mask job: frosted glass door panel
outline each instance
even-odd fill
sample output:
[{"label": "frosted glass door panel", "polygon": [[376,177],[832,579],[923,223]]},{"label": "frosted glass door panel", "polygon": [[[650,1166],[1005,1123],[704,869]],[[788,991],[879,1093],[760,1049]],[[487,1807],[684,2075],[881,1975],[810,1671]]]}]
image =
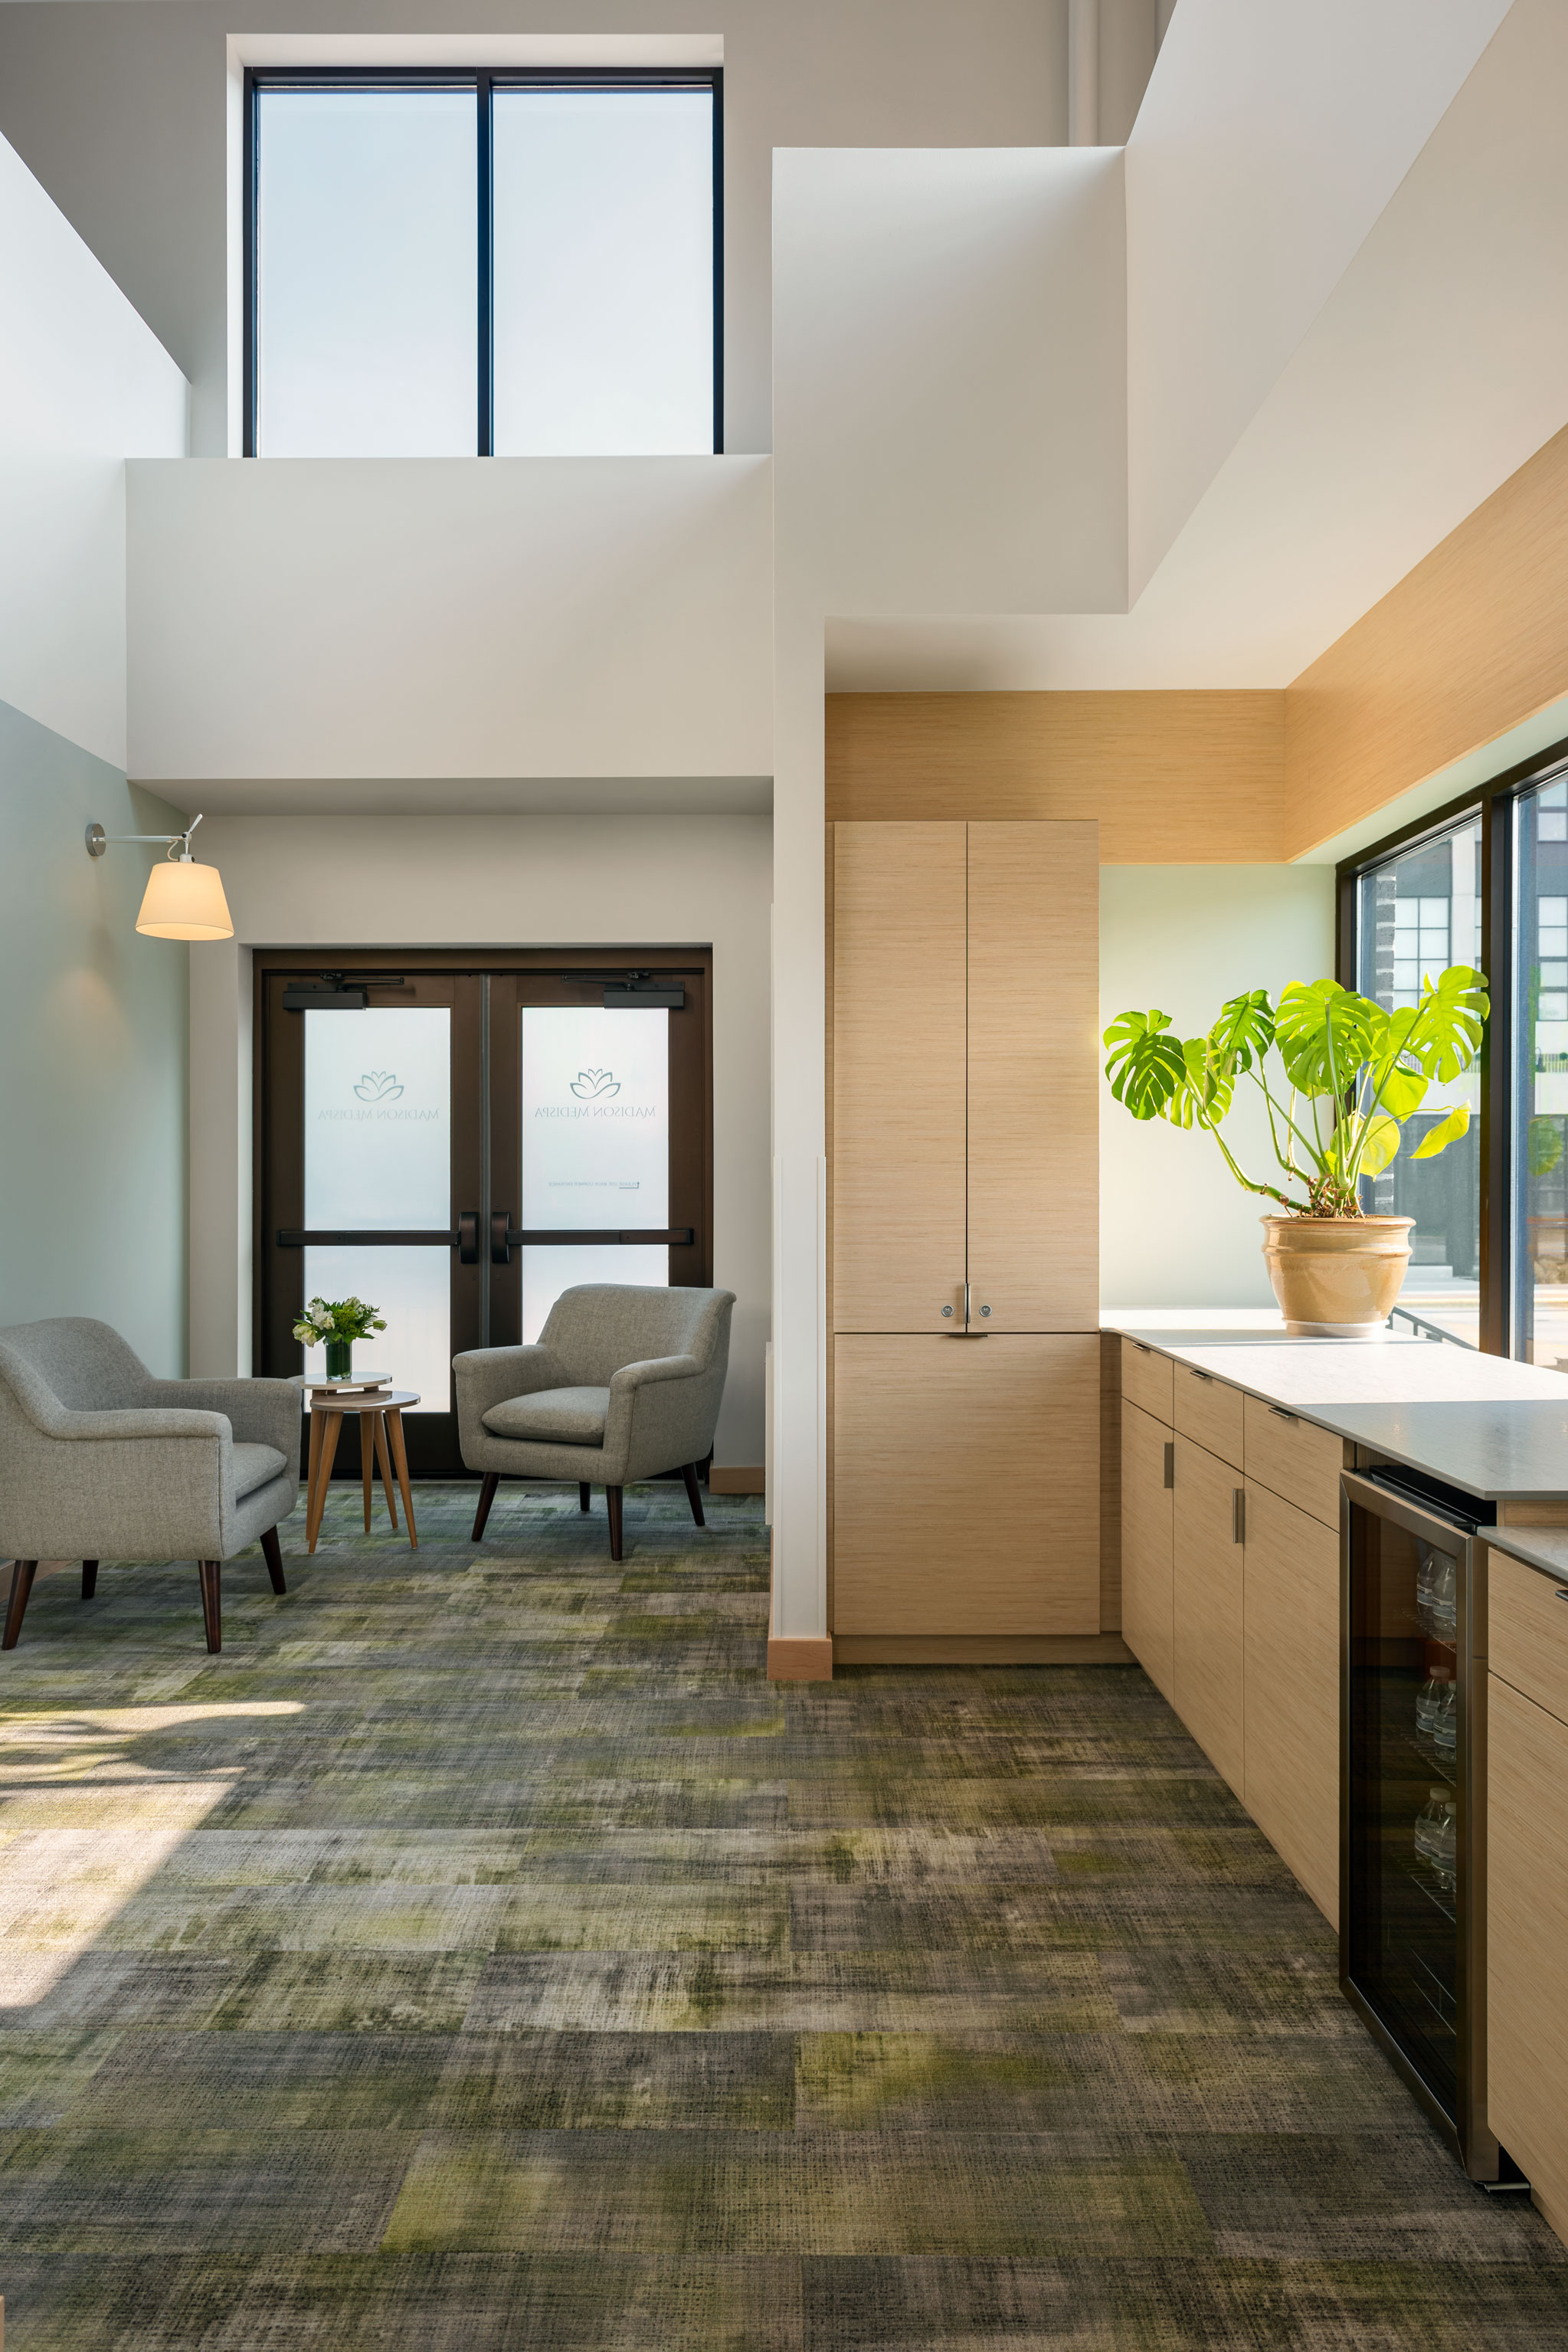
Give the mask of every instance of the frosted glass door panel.
[{"label": "frosted glass door panel", "polygon": [[477,442],[477,329],[476,109],[471,91],[268,90],[257,95],[256,312],[257,455],[282,457],[474,456]]},{"label": "frosted glass door panel", "polygon": [[305,1223],[311,1228],[451,1228],[451,1013],[445,1007],[375,1007],[361,1013],[307,1012],[305,1056]]},{"label": "frosted glass door panel", "polygon": [[[669,1222],[669,1014],[662,1010],[604,1010],[599,1007],[527,1006],[521,1012],[522,1096],[522,1226],[534,1229],[664,1228]],[[523,1337],[532,1342],[559,1290],[578,1282],[602,1281],[663,1286],[668,1280],[668,1247],[576,1244],[523,1250]]]},{"label": "frosted glass door panel", "polygon": [[495,446],[497,455],[711,454],[715,446],[713,94],[706,90],[497,90],[493,115]]},{"label": "frosted glass door panel", "polygon": [[[451,1411],[451,1252],[442,1247],[309,1247],[304,1252],[306,1297],[320,1296],[334,1300],[354,1296],[376,1306],[387,1323],[387,1329],[354,1345],[352,1366],[355,1376],[388,1376],[399,1388],[418,1391],[422,1402],[411,1411],[442,1413]],[[319,1376],[325,1373],[324,1349],[311,1349],[305,1356],[306,1370]]]}]

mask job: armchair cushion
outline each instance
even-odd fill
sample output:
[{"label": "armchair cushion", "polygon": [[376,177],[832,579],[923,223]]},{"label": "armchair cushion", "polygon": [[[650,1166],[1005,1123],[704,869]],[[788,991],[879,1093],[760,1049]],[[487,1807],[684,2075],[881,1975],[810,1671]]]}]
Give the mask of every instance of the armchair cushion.
[{"label": "armchair cushion", "polygon": [[494,1436],[560,1444],[602,1446],[611,1396],[609,1388],[569,1385],[514,1397],[491,1408],[482,1415],[483,1426]]},{"label": "armchair cushion", "polygon": [[235,1497],[240,1501],[284,1473],[287,1465],[285,1454],[275,1447],[260,1444],[235,1443],[232,1448]]}]

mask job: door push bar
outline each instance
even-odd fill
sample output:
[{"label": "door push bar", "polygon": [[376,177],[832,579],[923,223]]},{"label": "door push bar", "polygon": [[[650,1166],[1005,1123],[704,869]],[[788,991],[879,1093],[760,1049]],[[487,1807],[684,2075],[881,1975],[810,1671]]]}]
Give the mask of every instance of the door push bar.
[{"label": "door push bar", "polygon": [[[457,1249],[460,1265],[476,1265],[480,1263],[480,1216],[477,1211],[464,1211],[454,1229],[277,1229],[277,1243],[281,1248],[443,1246]],[[491,1264],[509,1265],[512,1251],[520,1246],[625,1245],[690,1247],[695,1241],[692,1227],[652,1229],[513,1229],[507,1213],[497,1212],[490,1220]]]}]

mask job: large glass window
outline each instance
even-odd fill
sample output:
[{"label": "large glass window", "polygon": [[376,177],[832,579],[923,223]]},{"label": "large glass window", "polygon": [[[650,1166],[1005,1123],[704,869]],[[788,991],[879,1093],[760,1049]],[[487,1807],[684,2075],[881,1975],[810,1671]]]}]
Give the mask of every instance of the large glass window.
[{"label": "large glass window", "polygon": [[[1400,1153],[1383,1174],[1362,1181],[1363,1205],[1369,1213],[1413,1216],[1412,1261],[1399,1304],[1473,1346],[1479,1341],[1480,1130],[1479,1071],[1473,1070],[1452,1085],[1433,1084],[1419,1111],[1408,1122]],[[1469,815],[1454,827],[1361,873],[1357,887],[1357,987],[1387,1010],[1416,1004],[1423,982],[1453,964],[1480,965],[1480,820]],[[1462,1100],[1472,1108],[1469,1135],[1432,1160],[1416,1161],[1411,1155],[1424,1135]]]},{"label": "large glass window", "polygon": [[249,73],[246,454],[277,457],[702,454],[721,446],[718,72],[362,74],[302,71]]},{"label": "large glass window", "polygon": [[1568,1370],[1568,777],[1558,776],[1519,796],[1513,808],[1514,927],[1512,1105],[1512,1353],[1539,1364]]}]

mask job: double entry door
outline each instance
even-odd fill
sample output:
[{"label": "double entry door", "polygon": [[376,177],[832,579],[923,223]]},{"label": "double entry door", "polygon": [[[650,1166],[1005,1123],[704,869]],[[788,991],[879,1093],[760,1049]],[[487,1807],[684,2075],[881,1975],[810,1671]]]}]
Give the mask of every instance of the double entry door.
[{"label": "double entry door", "polygon": [[[384,1374],[421,1400],[403,1418],[412,1468],[428,1475],[460,1471],[450,1360],[464,1349],[535,1341],[559,1291],[582,1281],[704,1286],[711,1280],[711,961],[706,949],[598,949],[496,955],[477,967],[423,950],[257,955],[256,1370],[276,1376],[325,1372],[321,1349],[304,1350],[292,1331],[308,1299],[358,1297],[376,1307],[387,1328],[355,1345],[354,1373]],[[348,1448],[341,1474],[358,1475],[357,1456]]]}]

